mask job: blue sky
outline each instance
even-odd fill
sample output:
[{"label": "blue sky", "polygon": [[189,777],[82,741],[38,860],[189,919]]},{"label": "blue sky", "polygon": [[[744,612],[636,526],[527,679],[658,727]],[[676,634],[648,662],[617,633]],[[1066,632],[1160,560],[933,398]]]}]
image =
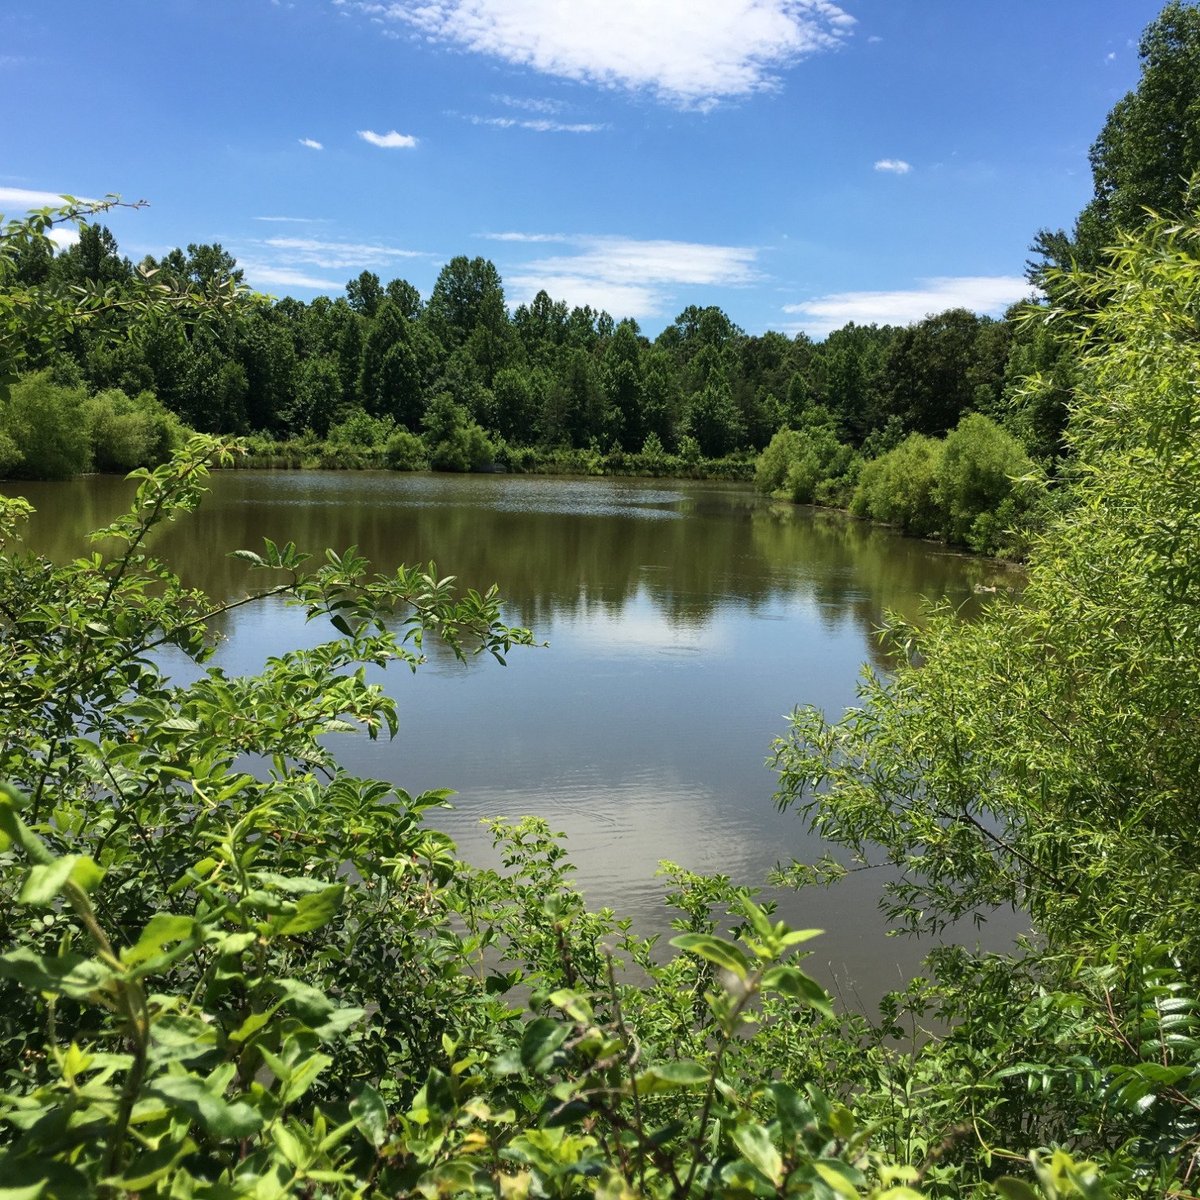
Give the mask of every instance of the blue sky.
[{"label": "blue sky", "polygon": [[427,296],[442,265],[457,253],[493,259],[512,307],[544,288],[554,297],[636,318],[652,337],[688,304],[718,304],[745,330],[824,333],[850,320],[904,323],[958,304],[994,314],[1022,295],[1026,248],[1040,226],[1069,226],[1092,190],[1086,154],[1112,104],[1138,81],[1137,37],[1161,8],[1154,0],[538,0],[4,0],[0,21],[0,209],[12,215],[56,192],[149,200],[146,210],[113,213],[108,223],[132,259],[190,242],[219,242],[238,257],[250,284],[275,295],[337,294],[362,269],[410,280]]}]

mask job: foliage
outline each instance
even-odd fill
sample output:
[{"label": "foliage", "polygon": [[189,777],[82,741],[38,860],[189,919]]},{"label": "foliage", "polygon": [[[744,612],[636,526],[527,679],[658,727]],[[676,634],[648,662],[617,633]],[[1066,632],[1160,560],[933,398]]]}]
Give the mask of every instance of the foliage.
[{"label": "foliage", "polygon": [[[150,392],[142,392],[131,398],[119,389],[111,389],[87,398],[82,407],[92,453],[92,465],[101,472],[125,473],[138,466],[159,466],[183,445],[184,429],[180,421],[160,404]],[[30,456],[33,461],[39,461],[37,456]]]},{"label": "foliage", "polygon": [[[324,438],[299,460],[330,467],[379,467],[394,428],[425,436],[430,455],[446,469],[475,469],[495,459],[502,444],[522,460],[551,462],[558,453],[605,456],[608,471],[708,473],[703,460],[733,462],[762,449],[782,424],[813,430],[788,490],[805,501],[845,504],[854,486],[856,447],[894,444],[908,432],[973,408],[995,409],[1009,326],[960,313],[928,318],[910,330],[850,325],[819,344],[774,333],[749,337],[720,308],[690,306],[652,343],[634,322],[540,296],[508,317],[499,272],[487,259],[456,257],[442,270],[427,306],[410,283],[362,272],[339,298],[252,304],[241,290],[241,270],[221,245],[191,245],[133,267],[105,226],[83,219],[103,210],[77,206],[10,223],[2,235],[8,264],[0,283],[11,309],[27,315],[17,370],[52,364],[57,382],[82,384],[90,394],[119,390],[132,397],[148,392],[189,428],[290,443]],[[79,222],[80,243],[68,253],[56,255],[46,235],[54,221]],[[110,466],[134,460],[132,416],[102,422],[125,447]],[[276,464],[294,460],[291,450],[270,455]],[[651,435],[662,453],[641,454]]]},{"label": "foliage", "polygon": [[898,526],[903,532],[922,537],[932,536],[944,528],[945,518],[938,486],[944,442],[913,433],[893,449],[864,465],[852,500],[851,509],[855,514]]},{"label": "foliage", "polygon": [[55,384],[48,370],[23,377],[10,387],[6,399],[0,401],[0,436],[8,450],[7,473],[17,477],[65,479],[89,469],[92,461],[85,392],[82,387],[62,387]]},{"label": "foliage", "polygon": [[1134,231],[1146,221],[1148,212],[1174,218],[1190,212],[1189,184],[1200,171],[1200,103],[1195,82],[1200,75],[1200,8],[1188,0],[1170,0],[1143,33],[1138,48],[1141,70],[1138,86],[1115,104],[1089,153],[1095,193],[1079,215],[1072,234],[1042,229],[1031,248],[1038,258],[1030,262],[1030,277],[1040,285],[1050,284],[1053,295],[1065,297],[1071,289],[1070,267],[1095,268],[1118,242],[1120,231]]},{"label": "foliage", "polygon": [[[1200,372],[1195,316],[1200,309],[1200,223],[1151,222],[1144,233],[1123,237],[1110,266],[1073,280],[1082,307],[1051,316],[1076,331],[1078,379],[1068,437],[1074,456],[1068,504],[1035,544],[1021,601],[998,601],[979,622],[963,623],[941,610],[920,630],[895,624],[889,634],[905,657],[891,679],[865,678],[860,706],[832,725],[812,710],[794,715],[792,737],[778,747],[782,804],[799,805],[813,827],[860,860],[892,864],[887,906],[891,918],[910,928],[940,929],[947,922],[1012,904],[1030,915],[1039,949],[1028,960],[950,979],[943,1015],[964,1022],[935,1052],[939,1075],[969,1046],[970,1015],[994,1007],[993,1029],[970,1049],[989,1089],[1024,1079],[1018,1127],[990,1102],[986,1118],[1009,1136],[1073,1140],[1149,1191],[1190,1186],[1196,1172],[1193,1006],[1200,953],[1195,934],[1197,855],[1189,802],[1199,753],[1191,711],[1199,694],[1196,605],[1200,480],[1195,382]],[[1042,997],[1040,1015],[1002,998],[1016,981],[1024,996]]]},{"label": "foliage", "polygon": [[989,418],[978,412],[964,417],[945,439],[938,462],[937,489],[939,504],[945,515],[945,532],[949,541],[967,545],[982,553],[995,552],[1006,520],[1011,524],[1019,517],[1022,502],[1028,508],[1027,489],[1014,494],[1015,481],[1032,473],[1033,465],[1017,441]]},{"label": "foliage", "polygon": [[799,430],[784,429],[777,433],[756,463],[755,482],[759,490],[784,497],[798,503],[840,504],[847,500],[853,485],[853,477],[860,464],[852,448],[837,439],[831,414],[820,405],[807,409]]},{"label": "foliage", "polygon": [[483,469],[491,464],[494,458],[494,448],[485,433],[449,395],[443,393],[432,402],[422,422],[424,429],[423,439],[427,448],[430,463],[435,470],[461,472]]},{"label": "foliage", "polygon": [[[87,224],[87,219],[121,205],[120,198],[112,194],[101,201],[87,201],[64,195],[62,207],[38,209],[24,218],[9,220],[0,230],[0,387],[10,382],[20,371],[45,365],[51,352],[60,349],[68,337],[94,326],[103,328],[113,320],[141,319],[151,321],[173,314],[189,322],[229,311],[244,299],[235,278],[210,279],[205,286],[188,286],[157,278],[157,270],[149,267],[123,286],[122,271],[103,270],[104,257],[114,247],[105,247],[98,228]],[[72,279],[70,271],[50,270],[50,230],[61,224],[81,224],[81,240],[72,257],[83,268]],[[87,269],[89,249],[94,269]]]},{"label": "foliage", "polygon": [[419,436],[405,429],[395,431],[389,438],[385,446],[384,455],[387,466],[393,470],[404,471],[418,471],[428,469],[430,462],[425,444]]},{"label": "foliage", "polygon": [[[104,550],[60,567],[24,554],[4,554],[0,770],[17,785],[0,788],[0,970],[5,1077],[0,1096],[0,1178],[23,1194],[222,1196],[476,1194],[701,1196],[717,1189],[765,1195],[915,1195],[888,1183],[916,1176],[881,1165],[849,1109],[802,1082],[764,1076],[749,1049],[757,1026],[787,1021],[799,1033],[830,1008],[824,992],[789,959],[814,931],[790,931],[739,890],[678,875],[674,902],[689,916],[672,961],[660,967],[612,914],[589,914],[568,882],[562,848],[537,821],[496,827],[503,868],[474,871],[420,817],[445,794],[414,796],[339,772],[326,738],[338,730],[395,731],[394,707],[360,667],[396,660],[416,668],[423,635],[500,657],[530,635],[498,624],[495,594],[451,598],[450,582],[420,569],[374,578],[352,551],[312,568],[291,544],[239,554],[269,581],[244,602],[297,604],[336,627],[337,640],[270,660],[261,676],[236,680],[211,667],[189,685],[173,684],[154,662],[154,648],[171,643],[203,664],[206,622],[226,608],[182,587],[146,546],[155,527],[196,507],[206,469],[230,448],[198,437],[168,466],[142,472],[132,509],[97,535]],[[646,989],[619,982],[605,940],[615,941],[662,985]],[[720,902],[737,915],[740,937],[718,936],[710,912]],[[520,986],[534,1010],[522,1021],[509,995]],[[4,502],[6,533],[28,506]],[[254,776],[241,766],[248,754],[269,766]]]}]

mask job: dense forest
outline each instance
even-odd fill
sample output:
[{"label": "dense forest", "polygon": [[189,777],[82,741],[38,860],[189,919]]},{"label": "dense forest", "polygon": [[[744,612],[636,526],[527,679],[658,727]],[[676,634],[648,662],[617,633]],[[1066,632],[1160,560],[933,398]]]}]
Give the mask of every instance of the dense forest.
[{"label": "dense forest", "polygon": [[[159,330],[230,384],[221,420],[278,433],[235,346],[247,329],[273,330],[291,370],[326,360],[329,390],[430,447],[443,395],[455,429],[508,438],[470,398],[493,397],[504,371],[568,397],[571,363],[622,447],[626,414],[606,382],[626,378],[645,415],[654,365],[679,388],[675,438],[698,437],[697,396],[749,414],[755,395],[796,407],[785,430],[744,427],[742,447],[766,446],[760,469],[802,479],[814,444],[860,451],[876,435],[893,443],[859,469],[865,504],[942,505],[931,521],[965,521],[971,510],[969,457],[1014,469],[996,427],[1042,472],[1043,524],[1029,545],[1028,587],[967,623],[942,608],[888,629],[893,671],[865,677],[858,706],[838,720],[801,709],[776,749],[780,802],[825,836],[836,853],[789,872],[798,887],[879,866],[895,930],[927,933],[1013,905],[1029,917],[1031,934],[1005,955],[945,947],[874,1016],[841,1011],[798,964],[816,931],[787,929],[753,888],[668,867],[671,948],[644,941],[616,914],[586,910],[564,849],[541,821],[495,822],[496,868],[475,868],[421,818],[445,793],[411,794],[340,770],[330,734],[396,732],[396,709],[364,668],[419,664],[422,637],[504,659],[532,636],[501,624],[496,594],[454,596],[451,581],[417,569],[380,577],[352,551],[309,561],[290,543],[241,551],[263,582],[241,605],[281,596],[330,626],[335,640],[273,658],[258,677],[233,678],[212,666],[186,685],[165,676],[154,652],[168,644],[203,664],[220,605],[182,584],[153,551],[153,530],[199,504],[207,471],[229,464],[239,444],[217,433],[190,435],[162,466],[137,471],[138,495],[87,555],[58,565],[12,545],[28,505],[0,502],[0,1198],[381,1196],[854,1198],[999,1197],[1014,1200],[1195,1196],[1200,1175],[1200,849],[1196,837],[1200,639],[1200,216],[1187,183],[1200,165],[1200,7],[1171,2],[1142,38],[1143,84],[1116,106],[1093,152],[1096,193],[1072,232],[1042,232],[1034,269],[1047,297],[1021,324],[932,319],[907,331],[845,330],[818,347],[781,338],[778,385],[737,388],[747,339],[709,310],[650,344],[595,317],[537,363],[489,282],[493,316],[404,293],[295,306],[296,315],[343,308],[364,340],[353,355],[299,354],[281,307],[247,308],[229,273],[186,279],[187,256],[143,287],[131,276],[64,288],[47,234],[80,206],[8,224],[0,245],[0,321],[11,444],[63,395],[126,432],[154,420],[169,443],[204,417],[147,374],[130,376]],[[969,327],[972,359],[996,368],[934,411],[890,407],[885,382],[906,336]],[[828,386],[838,345],[879,384],[856,427]],[[1006,374],[1021,360],[1032,366],[1011,410],[1002,408]],[[545,443],[581,447],[563,427]]]},{"label": "dense forest", "polygon": [[[761,488],[796,500],[845,506],[861,490],[856,509],[917,532],[969,543],[978,509],[953,521],[891,513],[873,499],[882,475],[858,490],[862,467],[917,434],[930,446],[973,416],[958,439],[971,454],[999,456],[1002,472],[981,488],[991,513],[1010,491],[1006,480],[1058,459],[1066,411],[1063,390],[1025,397],[1030,375],[1054,369],[1062,347],[1032,323],[949,310],[906,327],[847,325],[820,342],[776,333],[748,336],[718,307],[689,307],[652,342],[631,321],[553,301],[544,291],[509,315],[497,268],[486,259],[457,257],[443,268],[426,303],[411,284],[363,272],[338,299],[265,301],[238,290],[242,272],[220,245],[194,245],[133,267],[103,224],[82,222],[79,242],[60,254],[34,246],[12,264],[15,284],[104,297],[107,308],[64,343],[32,348],[0,440],[0,469],[19,476],[61,477],[86,469],[119,470],[161,461],[186,429],[247,436],[259,462],[295,465],[582,471],[751,477],[756,456],[771,444],[771,459],[757,475]],[[175,311],[128,323],[127,305],[148,280],[171,289],[235,297],[221,314],[196,323]],[[990,526],[974,538],[981,550],[999,546]],[[44,413],[42,434],[21,413]]]}]

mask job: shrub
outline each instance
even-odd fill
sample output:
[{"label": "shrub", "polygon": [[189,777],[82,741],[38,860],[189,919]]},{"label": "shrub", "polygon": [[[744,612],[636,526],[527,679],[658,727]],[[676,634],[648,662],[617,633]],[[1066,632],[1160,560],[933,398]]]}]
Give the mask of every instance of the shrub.
[{"label": "shrub", "polygon": [[791,462],[800,455],[800,435],[794,430],[784,427],[776,433],[756,461],[754,482],[757,489],[768,494],[782,490]]},{"label": "shrub", "polygon": [[944,517],[937,482],[944,443],[920,434],[913,434],[893,449],[863,466],[850,508],[855,514],[898,526],[903,532],[916,536],[931,536],[943,527]]},{"label": "shrub", "polygon": [[965,416],[944,441],[937,478],[938,502],[945,515],[944,533],[948,541],[971,546],[973,535],[991,527],[988,522],[976,529],[979,518],[985,513],[994,513],[1014,489],[1013,480],[1034,470],[1033,464],[1019,443],[991,419],[979,413],[970,413]]},{"label": "shrub", "polygon": [[12,385],[0,416],[0,430],[9,440],[9,469],[15,477],[34,479],[66,479],[88,470],[91,464],[91,448],[84,413],[86,393],[82,387],[62,387],[53,383],[48,372],[43,371],[23,378]]},{"label": "shrub", "polygon": [[395,423],[391,417],[374,417],[361,408],[355,408],[342,421],[330,427],[326,440],[329,447],[339,449],[381,450],[385,447],[395,428]]},{"label": "shrub", "polygon": [[429,457],[424,443],[419,436],[406,429],[397,429],[387,441],[384,453],[385,462],[390,469],[398,471],[418,471],[427,469],[430,465]]},{"label": "shrub", "polygon": [[166,461],[183,443],[184,427],[177,417],[165,409],[152,393],[144,391],[131,398],[118,388],[96,393],[85,401],[83,408],[95,469],[106,472],[124,473],[141,466],[156,466]]},{"label": "shrub", "polygon": [[840,505],[846,502],[858,469],[859,459],[851,447],[839,441],[831,425],[817,421],[798,430],[780,429],[759,456],[754,466],[754,482],[759,490],[804,504]]},{"label": "shrub", "polygon": [[464,472],[484,469],[494,461],[494,447],[481,427],[470,419],[465,409],[456,403],[448,393],[441,393],[431,402],[422,422],[425,431],[423,440],[428,451],[430,466],[439,471]]}]

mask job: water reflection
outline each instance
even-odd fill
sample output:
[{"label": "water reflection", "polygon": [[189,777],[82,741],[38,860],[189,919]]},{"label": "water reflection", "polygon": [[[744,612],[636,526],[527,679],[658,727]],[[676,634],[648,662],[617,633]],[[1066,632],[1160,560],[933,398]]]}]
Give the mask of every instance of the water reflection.
[{"label": "water reflection", "polygon": [[[263,535],[309,548],[357,546],[381,568],[433,559],[468,586],[500,585],[509,620],[530,625],[551,647],[514,654],[506,671],[477,661],[465,667],[440,654],[417,677],[398,671],[386,678],[401,708],[401,735],[391,744],[341,737],[338,754],[350,770],[396,781],[410,790],[455,787],[456,809],[437,818],[473,860],[490,858],[482,818],[537,813],[568,834],[580,881],[593,904],[608,904],[652,930],[664,925],[655,868],[660,858],[758,883],[779,860],[815,857],[823,847],[806,842],[796,818],[775,813],[766,755],[794,705],[812,702],[835,714],[851,703],[862,662],[885,665],[874,633],[887,609],[915,617],[924,595],[973,606],[975,587],[1010,583],[1004,570],[832,514],[770,504],[742,486],[674,482],[374,474],[237,472],[219,475],[199,513],[163,533],[157,548],[188,582],[224,599],[243,594],[252,577],[229,549],[260,546]],[[874,905],[878,884],[868,873],[830,892],[783,898],[789,918],[831,931],[818,945],[818,960],[841,965],[868,997],[895,982],[897,966],[913,967],[921,949],[883,939]],[[61,558],[80,553],[82,532],[113,518],[131,490],[119,481],[97,478],[25,489],[39,510],[29,540]],[[278,603],[233,614],[219,626],[226,639],[216,659],[227,671],[254,671],[267,656],[326,635]]]}]

